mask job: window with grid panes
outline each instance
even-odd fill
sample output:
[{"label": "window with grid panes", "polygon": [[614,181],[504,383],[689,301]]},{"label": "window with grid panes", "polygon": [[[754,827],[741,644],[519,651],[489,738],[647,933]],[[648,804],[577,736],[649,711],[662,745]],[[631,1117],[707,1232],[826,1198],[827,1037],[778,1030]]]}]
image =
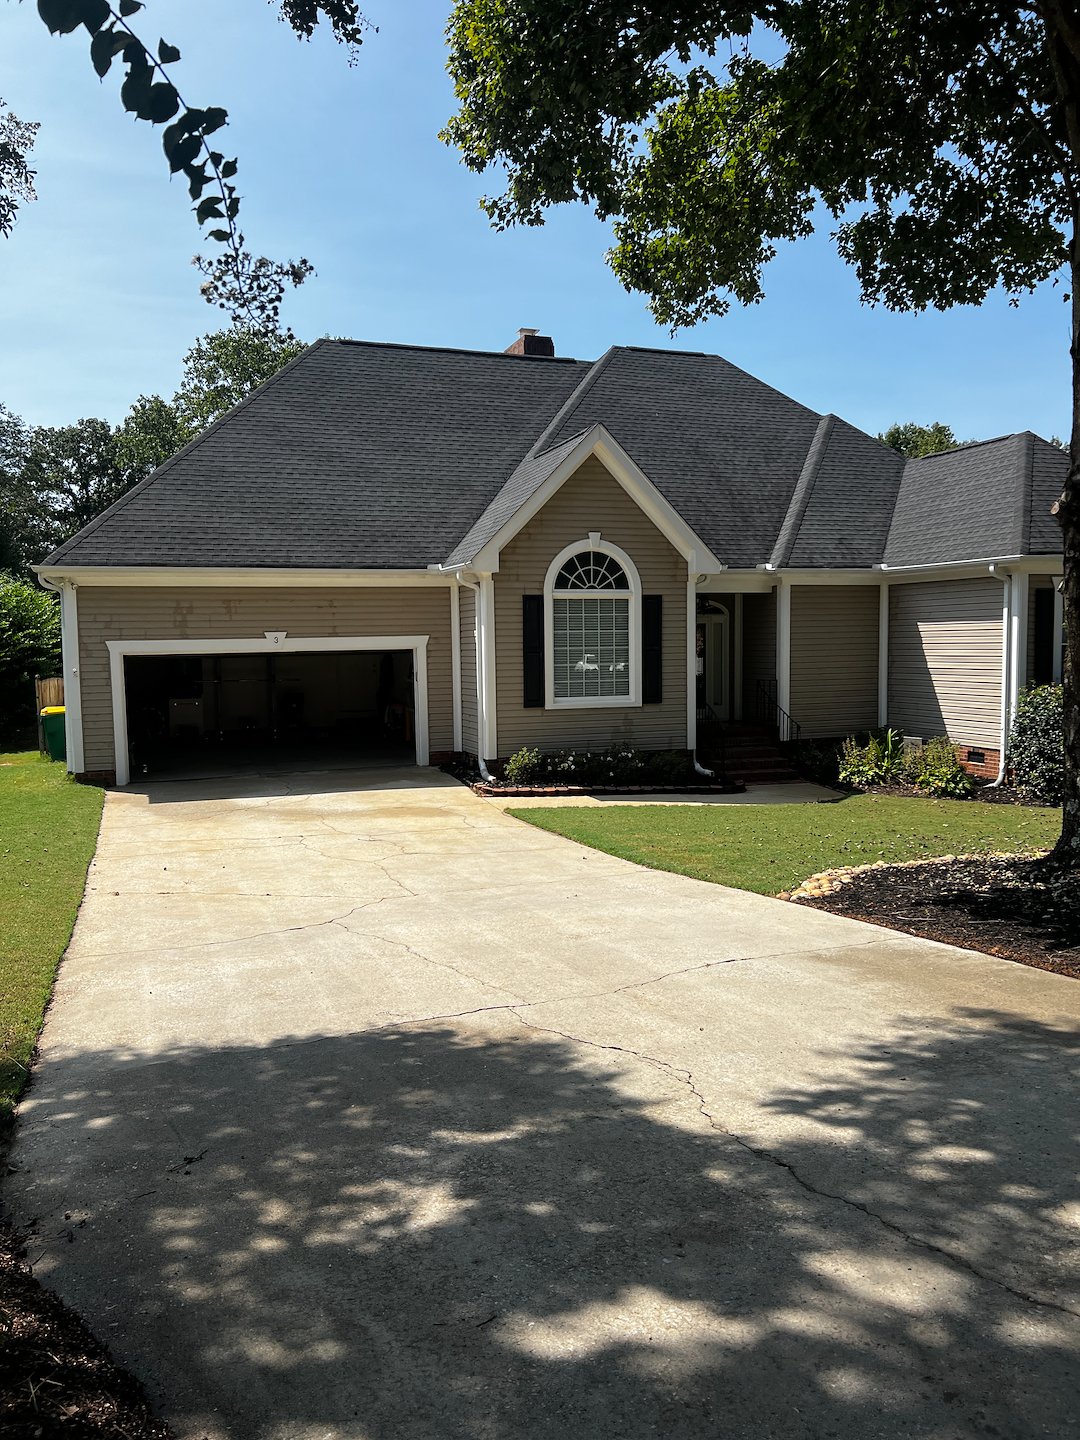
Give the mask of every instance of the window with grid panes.
[{"label": "window with grid panes", "polygon": [[553,678],[555,699],[581,699],[629,696],[631,692],[630,657],[630,585],[624,570],[612,556],[593,550],[582,550],[566,561],[555,578],[552,595]]}]

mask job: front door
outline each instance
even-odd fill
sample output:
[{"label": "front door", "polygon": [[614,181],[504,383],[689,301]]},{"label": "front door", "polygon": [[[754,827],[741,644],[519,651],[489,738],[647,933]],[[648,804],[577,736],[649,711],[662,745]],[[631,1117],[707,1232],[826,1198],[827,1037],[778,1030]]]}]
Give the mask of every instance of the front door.
[{"label": "front door", "polygon": [[696,640],[698,706],[707,705],[719,720],[730,720],[730,622],[727,610],[722,608],[710,613],[698,616]]}]

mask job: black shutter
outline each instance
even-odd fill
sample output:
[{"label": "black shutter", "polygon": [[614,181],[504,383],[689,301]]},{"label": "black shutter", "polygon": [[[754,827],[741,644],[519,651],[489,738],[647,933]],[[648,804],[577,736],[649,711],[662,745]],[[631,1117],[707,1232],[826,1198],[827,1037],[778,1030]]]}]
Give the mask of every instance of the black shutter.
[{"label": "black shutter", "polygon": [[642,703],[647,704],[658,704],[662,702],[662,635],[663,597],[659,595],[647,595],[642,597]]},{"label": "black shutter", "polygon": [[522,596],[523,704],[525,708],[543,708],[545,701],[543,595],[527,595]]}]

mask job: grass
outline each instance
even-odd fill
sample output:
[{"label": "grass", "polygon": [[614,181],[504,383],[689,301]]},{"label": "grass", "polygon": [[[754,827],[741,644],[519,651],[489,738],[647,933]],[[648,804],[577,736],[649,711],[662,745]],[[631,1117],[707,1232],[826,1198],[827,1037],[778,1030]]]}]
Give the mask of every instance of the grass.
[{"label": "grass", "polygon": [[1027,851],[1052,845],[1061,829],[1061,810],[959,801],[860,795],[825,804],[747,805],[635,805],[509,810],[511,814],[538,827],[636,863],[768,895],[789,890],[814,873],[835,867],[987,851]]},{"label": "grass", "polygon": [[58,965],[71,934],[97,838],[103,801],[102,790],[70,781],[63,766],[31,753],[0,754],[0,1134],[7,1126],[14,1103],[27,1079],[28,1068]]}]

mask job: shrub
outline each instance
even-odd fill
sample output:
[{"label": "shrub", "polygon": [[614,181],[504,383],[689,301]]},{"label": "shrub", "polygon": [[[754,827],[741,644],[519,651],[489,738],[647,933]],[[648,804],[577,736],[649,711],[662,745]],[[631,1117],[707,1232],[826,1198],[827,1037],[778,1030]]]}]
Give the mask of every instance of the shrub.
[{"label": "shrub", "polygon": [[860,746],[853,737],[848,737],[843,743],[838,773],[841,782],[859,788],[880,784],[896,784],[908,777],[908,758],[901,735],[897,730],[889,729],[872,733],[865,745]]},{"label": "shrub", "polygon": [[806,779],[825,786],[836,786],[840,778],[841,748],[833,744],[823,746],[811,741],[797,741],[789,747],[789,755],[793,768]]},{"label": "shrub", "polygon": [[544,762],[545,758],[538,749],[523,747],[509,757],[505,767],[504,776],[506,783],[516,785],[526,785],[535,783],[542,777],[545,767]]},{"label": "shrub", "polygon": [[30,582],[0,574],[0,733],[6,741],[21,739],[21,731],[29,731],[34,721],[34,676],[60,673],[60,611],[58,598]]},{"label": "shrub", "polygon": [[1063,694],[1061,685],[1044,685],[1027,689],[1019,696],[1016,714],[1009,739],[1009,757],[1016,785],[1026,796],[1050,804],[1060,804],[1063,797],[1064,762],[1063,709]]},{"label": "shrub", "polygon": [[910,777],[918,788],[938,797],[965,798],[973,791],[973,781],[960,765],[955,745],[946,737],[938,737],[928,741],[924,746],[908,755],[908,764]]},{"label": "shrub", "polygon": [[704,779],[693,771],[692,763],[688,752],[681,750],[659,751],[649,757],[647,767],[649,778],[653,783],[677,785],[683,783],[699,783]]}]

